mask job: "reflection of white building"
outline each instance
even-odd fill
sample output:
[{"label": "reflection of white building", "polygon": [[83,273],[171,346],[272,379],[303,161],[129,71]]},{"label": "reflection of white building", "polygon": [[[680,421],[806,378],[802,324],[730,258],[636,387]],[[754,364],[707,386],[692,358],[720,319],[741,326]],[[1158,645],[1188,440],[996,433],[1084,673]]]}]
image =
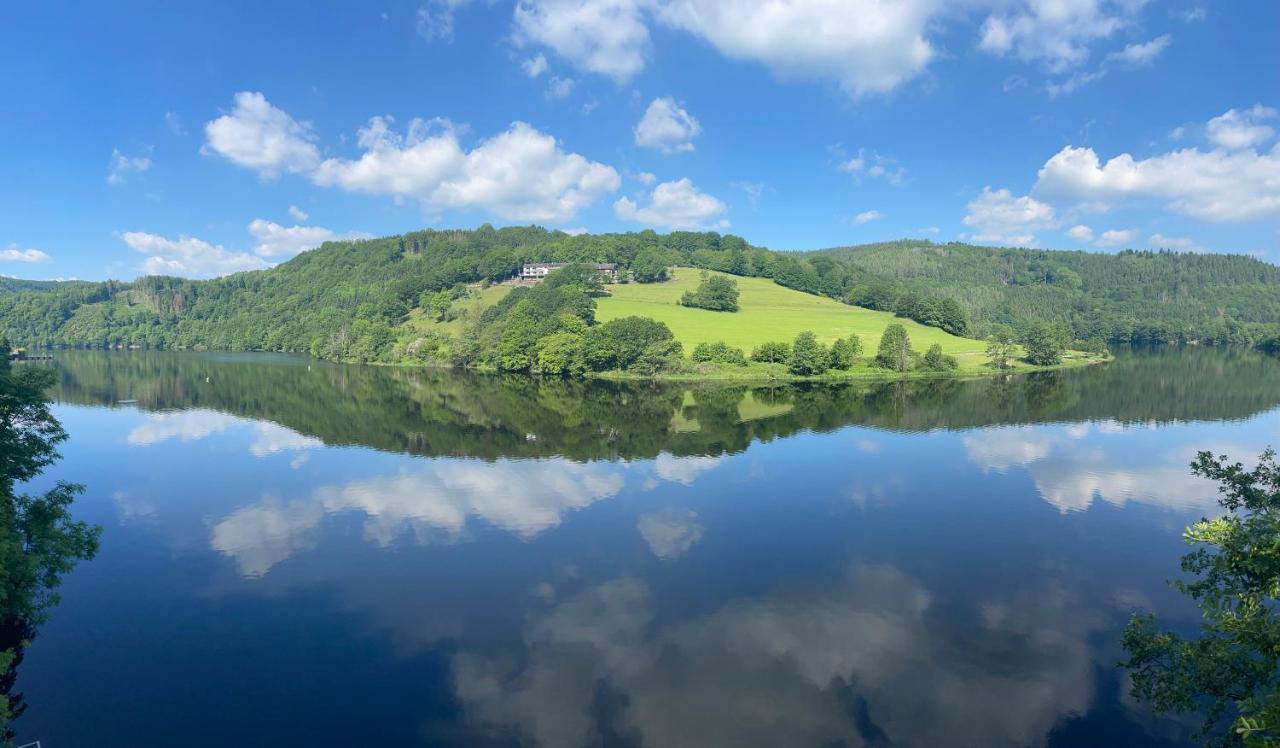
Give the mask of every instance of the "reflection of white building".
[{"label": "reflection of white building", "polygon": [[[519,276],[521,280],[530,281],[541,281],[551,272],[565,267],[570,263],[532,263],[523,265]],[[588,263],[607,281],[616,280],[617,272],[615,263]]]}]

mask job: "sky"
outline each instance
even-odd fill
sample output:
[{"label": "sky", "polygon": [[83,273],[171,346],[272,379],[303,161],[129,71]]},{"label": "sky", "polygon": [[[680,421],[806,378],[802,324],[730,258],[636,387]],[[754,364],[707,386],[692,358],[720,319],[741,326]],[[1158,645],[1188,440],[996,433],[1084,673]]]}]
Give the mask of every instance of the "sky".
[{"label": "sky", "polygon": [[416,229],[537,224],[567,231],[718,230],[776,250],[811,249],[904,238],[1111,252],[1126,248],[1246,253],[1280,263],[1280,4],[1271,0],[636,0],[423,0],[412,2],[10,2],[0,15],[0,272],[22,278],[130,279],[149,272],[205,278],[277,264],[328,239],[390,235]]}]

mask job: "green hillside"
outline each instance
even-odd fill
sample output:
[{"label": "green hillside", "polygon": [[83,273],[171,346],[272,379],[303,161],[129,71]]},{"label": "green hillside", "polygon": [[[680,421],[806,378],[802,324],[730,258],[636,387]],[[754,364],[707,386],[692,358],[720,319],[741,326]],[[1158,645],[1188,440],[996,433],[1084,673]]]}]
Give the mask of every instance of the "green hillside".
[{"label": "green hillside", "polygon": [[893,322],[905,324],[915,349],[923,350],[936,343],[941,344],[945,352],[959,356],[982,356],[985,342],[957,336],[882,312],[858,308],[827,298],[785,288],[766,278],[735,278],[740,294],[738,312],[726,313],[681,306],[677,303],[682,294],[698,286],[700,271],[694,268],[674,268],[674,277],[667,282],[648,284],[622,284],[609,287],[610,295],[597,300],[596,319],[602,322],[628,316],[648,317],[666,323],[688,351],[698,344],[722,341],[749,352],[759,344],[772,341],[791,341],[799,332],[812,331],[823,345],[855,333],[860,337],[865,351],[874,351],[884,327]]}]

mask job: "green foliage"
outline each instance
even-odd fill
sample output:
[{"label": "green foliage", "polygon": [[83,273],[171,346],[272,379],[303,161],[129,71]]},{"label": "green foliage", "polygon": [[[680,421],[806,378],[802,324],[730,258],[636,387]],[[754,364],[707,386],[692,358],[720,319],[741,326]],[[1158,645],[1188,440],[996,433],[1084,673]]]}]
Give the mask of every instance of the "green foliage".
[{"label": "green foliage", "polygon": [[752,351],[751,358],[752,361],[767,363],[784,363],[789,359],[791,352],[791,345],[785,342],[767,342],[759,345]]},{"label": "green foliage", "polygon": [[667,258],[663,252],[655,247],[650,247],[639,252],[631,264],[630,271],[634,280],[640,283],[650,283],[664,281],[668,278],[668,265]]},{"label": "green foliage", "polygon": [[958,362],[955,357],[945,354],[939,344],[933,344],[921,358],[920,363],[921,368],[930,371],[940,372],[953,371],[958,368]]},{"label": "green foliage", "polygon": [[882,334],[875,360],[876,365],[890,370],[902,372],[910,369],[914,359],[914,355],[906,329],[903,325],[895,323],[887,326]]},{"label": "green foliage", "polygon": [[1197,639],[1159,630],[1152,615],[1134,615],[1121,640],[1128,656],[1121,665],[1131,670],[1134,696],[1149,703],[1158,711],[1203,712],[1204,720],[1198,736],[1215,745],[1239,744],[1269,746],[1280,744],[1280,618],[1276,617],[1280,594],[1280,470],[1273,451],[1267,450],[1253,470],[1201,451],[1192,464],[1192,473],[1219,483],[1219,503],[1227,514],[1213,519],[1203,519],[1187,528],[1183,538],[1196,549],[1182,558],[1182,569],[1193,578],[1174,585],[1198,603],[1204,619]]},{"label": "green foliage", "polygon": [[8,342],[0,338],[0,743],[8,743],[14,737],[9,723],[24,710],[11,693],[24,648],[58,600],[56,590],[62,579],[80,560],[91,558],[97,552],[100,529],[72,519],[69,509],[82,487],[61,481],[43,495],[16,494],[16,484],[31,480],[58,457],[55,446],[66,439],[66,434],[51,413],[44,392],[54,381],[51,369],[27,368],[15,373],[10,364]]},{"label": "green foliage", "polygon": [[630,370],[651,374],[668,366],[682,354],[681,347],[665,324],[641,317],[625,317],[591,328],[585,337],[584,346],[584,362],[591,371]]},{"label": "green foliage", "polygon": [[1011,327],[1002,324],[992,326],[988,339],[988,345],[986,351],[991,366],[998,369],[1010,368],[1012,360],[1017,356],[1017,345],[1014,333]]},{"label": "green foliage", "polygon": [[691,355],[692,361],[700,363],[709,362],[741,366],[747,366],[747,358],[742,350],[722,342],[702,343],[696,346]]},{"label": "green foliage", "polygon": [[585,363],[583,357],[584,335],[579,332],[561,331],[540,338],[537,343],[537,369],[540,373],[555,375],[581,375],[585,370]]},{"label": "green foliage", "polygon": [[739,294],[736,282],[729,278],[722,276],[703,273],[700,285],[695,291],[687,292],[681,297],[680,304],[684,306],[700,308],[715,311],[723,311],[736,312],[738,308],[738,300]]},{"label": "green foliage", "polygon": [[1071,338],[1069,329],[1063,324],[1038,320],[1034,320],[1027,324],[1021,335],[1021,342],[1026,352],[1026,361],[1034,365],[1043,366],[1056,365],[1061,362],[1062,356]]},{"label": "green foliage", "polygon": [[830,357],[829,364],[830,368],[838,370],[847,370],[853,367],[856,359],[862,352],[862,346],[860,338],[856,334],[848,337],[836,340],[832,345],[829,353]]},{"label": "green foliage", "polygon": [[788,370],[793,374],[804,376],[818,375],[824,373],[828,368],[830,361],[830,352],[816,340],[816,336],[811,332],[806,331],[797,335],[791,347],[791,351],[788,361]]},{"label": "green foliage", "polygon": [[431,317],[438,321],[443,321],[448,313],[453,301],[453,293],[444,289],[430,294],[426,306]]}]

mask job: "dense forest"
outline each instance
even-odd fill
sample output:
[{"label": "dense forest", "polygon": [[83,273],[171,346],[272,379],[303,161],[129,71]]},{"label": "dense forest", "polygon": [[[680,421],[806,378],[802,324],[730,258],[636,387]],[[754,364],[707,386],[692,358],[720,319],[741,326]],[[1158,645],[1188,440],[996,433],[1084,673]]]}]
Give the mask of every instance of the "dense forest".
[{"label": "dense forest", "polygon": [[402,324],[415,310],[425,311],[446,292],[457,292],[463,284],[492,283],[511,277],[524,262],[613,262],[634,282],[661,280],[665,266],[683,265],[771,279],[784,286],[895,314],[959,334],[982,338],[998,325],[1021,328],[1038,319],[1067,323],[1078,339],[1102,337],[1114,342],[1194,342],[1280,347],[1280,269],[1247,256],[1133,252],[1112,255],[902,242],[799,253],[773,251],[750,245],[740,237],[709,232],[635,233],[573,236],[536,227],[494,228],[486,224],[475,230],[429,230],[364,241],[327,243],[276,267],[202,281],[152,275],[132,282],[0,284],[0,325],[16,344],[31,347],[120,347],[307,352],[335,360],[406,361],[442,358],[497,362],[507,355],[533,357],[532,349],[499,351],[503,334],[526,325],[548,335],[581,333],[566,314],[592,327],[591,302],[566,291],[516,294],[490,312],[462,343],[425,339]]}]

